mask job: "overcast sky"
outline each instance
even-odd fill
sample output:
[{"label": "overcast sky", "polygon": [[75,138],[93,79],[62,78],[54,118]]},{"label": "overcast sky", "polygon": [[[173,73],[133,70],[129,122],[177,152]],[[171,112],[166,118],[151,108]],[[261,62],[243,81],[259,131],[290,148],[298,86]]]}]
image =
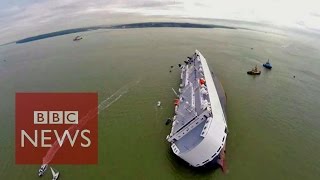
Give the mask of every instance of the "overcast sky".
[{"label": "overcast sky", "polygon": [[[146,18],[151,21],[154,16],[159,15],[172,18],[203,18],[241,20],[282,26],[320,31],[320,0],[200,0],[103,0],[5,0],[0,0],[0,44],[25,37],[63,29],[84,26],[126,22],[131,21],[140,21]],[[140,17],[135,19],[134,17]]]}]

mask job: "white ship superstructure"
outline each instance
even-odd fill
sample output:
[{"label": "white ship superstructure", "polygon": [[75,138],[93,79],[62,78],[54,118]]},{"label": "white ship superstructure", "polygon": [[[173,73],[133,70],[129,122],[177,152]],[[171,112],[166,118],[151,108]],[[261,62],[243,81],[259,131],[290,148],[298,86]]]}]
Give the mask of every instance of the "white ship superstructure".
[{"label": "white ship superstructure", "polygon": [[204,166],[210,163],[215,163],[219,160],[221,152],[223,151],[226,143],[227,133],[227,128],[225,112],[226,99],[225,94],[219,81],[210,70],[206,61],[200,52],[196,50],[192,57],[188,57],[188,61],[185,61],[185,64],[180,66],[181,70],[181,82],[179,92],[180,92],[179,99],[176,99],[175,106],[175,115],[173,118],[171,133],[167,136],[167,140],[171,143],[171,147],[174,153],[192,166],[197,167]]}]

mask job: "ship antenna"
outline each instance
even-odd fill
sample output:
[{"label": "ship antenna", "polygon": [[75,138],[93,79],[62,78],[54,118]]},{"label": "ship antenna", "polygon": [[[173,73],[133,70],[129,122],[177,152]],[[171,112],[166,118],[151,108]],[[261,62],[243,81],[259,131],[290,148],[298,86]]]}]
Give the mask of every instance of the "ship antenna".
[{"label": "ship antenna", "polygon": [[179,97],[175,90],[172,88],[172,90],[177,97]]}]

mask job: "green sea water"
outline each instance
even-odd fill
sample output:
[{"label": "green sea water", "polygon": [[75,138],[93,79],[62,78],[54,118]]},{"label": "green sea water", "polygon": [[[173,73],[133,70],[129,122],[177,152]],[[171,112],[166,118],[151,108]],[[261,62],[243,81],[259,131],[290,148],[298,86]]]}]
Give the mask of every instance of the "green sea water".
[{"label": "green sea water", "polygon": [[[0,47],[0,179],[37,179],[38,165],[15,165],[14,132],[15,122],[15,92],[98,92],[100,102],[117,92],[121,97],[115,101],[103,112],[99,116],[99,165],[53,165],[61,174],[61,179],[242,179],[320,179],[320,171],[320,41],[316,37],[285,35],[244,30],[210,29],[150,28],[146,29],[133,29],[94,31],[82,33],[83,40],[76,42],[72,41],[75,35],[68,35],[22,44],[13,44]],[[228,172],[224,173],[219,170],[211,171],[198,171],[189,167],[171,153],[170,146],[165,138],[171,127],[165,125],[165,120],[173,115],[173,100],[175,96],[171,88],[178,89],[180,73],[177,64],[183,62],[187,56],[191,56],[197,48],[207,60],[209,66],[219,78],[227,94],[227,113],[229,133],[227,141],[227,160]],[[260,76],[253,77],[246,74],[255,64],[263,71]],[[271,71],[262,68],[262,64],[269,58],[274,67]],[[42,179],[51,179],[49,170]],[[156,104],[160,99],[163,108],[157,108]],[[171,64],[176,67],[169,73]]]}]

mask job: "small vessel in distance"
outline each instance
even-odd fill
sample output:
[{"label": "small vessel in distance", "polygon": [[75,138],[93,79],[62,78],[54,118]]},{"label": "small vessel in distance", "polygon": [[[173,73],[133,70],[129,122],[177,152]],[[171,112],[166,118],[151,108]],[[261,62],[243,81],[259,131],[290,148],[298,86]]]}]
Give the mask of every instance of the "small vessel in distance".
[{"label": "small vessel in distance", "polygon": [[43,174],[44,176],[45,171],[47,170],[48,164],[45,164],[41,165],[41,166],[38,172],[38,176],[41,177]]},{"label": "small vessel in distance", "polygon": [[181,73],[180,77],[181,81],[178,98],[174,100],[175,110],[175,114],[172,120],[172,126],[170,134],[166,137],[167,141],[171,143],[171,148],[173,153],[194,167],[217,167],[217,165],[221,165],[223,167],[224,158],[223,154],[225,150],[227,135],[227,127],[225,110],[226,102],[226,97],[221,84],[213,72],[209,68],[206,60],[197,49],[191,58],[190,56],[184,65],[178,65],[181,69]]},{"label": "small vessel in distance", "polygon": [[82,36],[77,36],[72,40],[74,41],[78,41],[84,38],[80,37]]},{"label": "small vessel in distance", "polygon": [[253,68],[251,69],[253,70],[247,71],[247,74],[252,75],[259,75],[262,73],[260,72],[262,71],[258,70],[257,65]]},{"label": "small vessel in distance", "polygon": [[59,174],[61,174],[57,171],[56,173],[52,167],[50,167],[52,174],[52,180],[57,180],[59,178]]},{"label": "small vessel in distance", "polygon": [[269,63],[269,58],[268,61],[264,64],[263,65],[264,67],[268,69],[272,69],[272,66],[270,62]]}]

